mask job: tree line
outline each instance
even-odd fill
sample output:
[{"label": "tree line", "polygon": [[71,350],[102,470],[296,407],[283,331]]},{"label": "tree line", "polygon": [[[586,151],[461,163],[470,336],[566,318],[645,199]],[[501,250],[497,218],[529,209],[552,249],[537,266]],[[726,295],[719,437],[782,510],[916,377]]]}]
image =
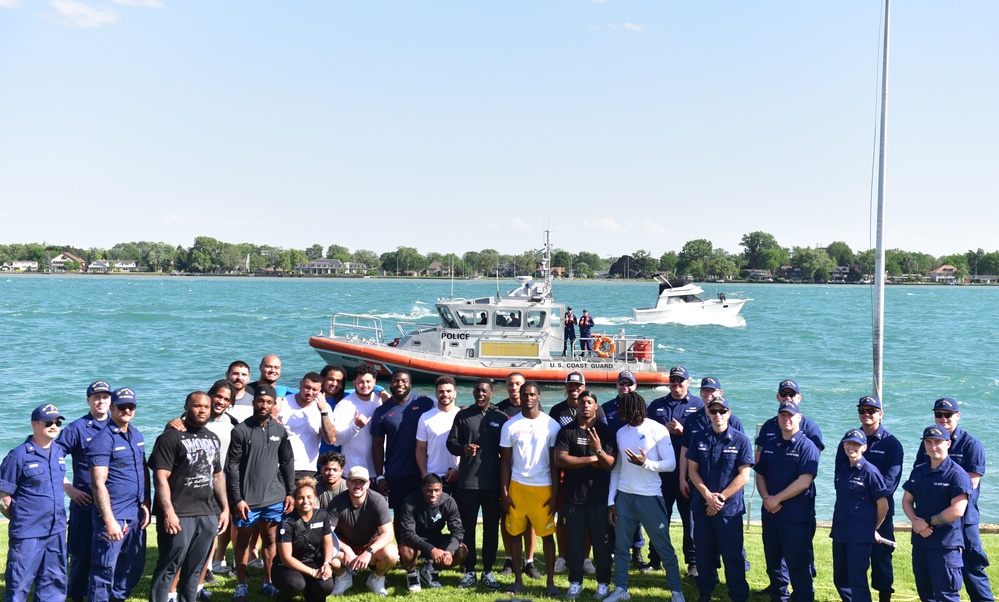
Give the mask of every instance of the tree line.
[{"label": "tree line", "polygon": [[[37,261],[41,269],[46,269],[51,258],[66,251],[90,263],[98,259],[138,260],[147,271],[222,274],[264,270],[291,272],[296,264],[325,258],[365,266],[364,274],[421,275],[435,262],[442,268],[437,273],[459,277],[534,274],[541,261],[541,251],[534,249],[515,255],[502,253],[490,248],[460,254],[432,252],[423,254],[413,247],[399,246],[394,250],[380,253],[365,249],[351,250],[339,244],[322,245],[318,243],[302,250],[247,243],[230,243],[199,235],[190,248],[161,242],[123,242],[106,249],[51,245],[35,243],[0,245],[0,264],[18,260]],[[874,272],[874,249],[854,252],[846,242],[836,241],[823,248],[782,247],[773,234],[757,231],[743,235],[740,243],[741,251],[732,253],[716,247],[707,238],[687,241],[680,251],[668,251],[657,257],[643,248],[619,257],[603,257],[588,251],[575,252],[559,249],[553,250],[552,265],[566,276],[591,277],[598,272],[608,271],[612,277],[635,278],[660,272],[700,280],[710,277],[726,279],[745,278],[753,270],[767,270],[776,276],[784,266],[797,267],[803,281],[824,282],[839,265],[849,268],[848,280],[858,280]],[[958,277],[999,274],[999,251],[987,252],[980,249],[935,258],[929,254],[893,249],[886,251],[886,271],[891,276],[923,277],[938,267],[949,264],[956,268]]]}]

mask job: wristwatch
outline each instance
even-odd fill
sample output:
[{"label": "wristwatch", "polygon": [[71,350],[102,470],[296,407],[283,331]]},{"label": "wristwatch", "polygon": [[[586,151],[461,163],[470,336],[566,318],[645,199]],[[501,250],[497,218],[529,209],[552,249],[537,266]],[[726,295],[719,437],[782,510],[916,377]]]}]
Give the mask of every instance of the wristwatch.
[{"label": "wristwatch", "polygon": [[605,453],[602,449],[599,449],[595,450],[595,452],[596,455],[601,455],[599,454]]},{"label": "wristwatch", "polygon": [[366,547],[365,547],[364,551],[368,552],[371,555],[373,555],[373,548],[372,550],[371,546],[368,546]]}]

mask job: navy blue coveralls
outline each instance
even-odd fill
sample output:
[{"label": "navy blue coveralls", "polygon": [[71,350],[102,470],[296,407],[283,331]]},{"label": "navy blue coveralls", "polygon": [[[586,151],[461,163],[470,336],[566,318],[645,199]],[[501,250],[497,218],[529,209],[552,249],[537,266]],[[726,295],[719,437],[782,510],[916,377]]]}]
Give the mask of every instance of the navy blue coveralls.
[{"label": "navy blue coveralls", "polygon": [[[960,520],[941,525],[934,525],[932,536],[925,538],[913,532],[911,537],[912,547],[912,566],[919,599],[939,602],[960,600],[962,556],[961,547],[965,544]],[[927,521],[950,506],[952,499],[963,494],[972,495],[972,485],[969,475],[949,456],[936,469],[932,469],[928,461],[916,466],[902,487],[914,497],[915,515]]]},{"label": "navy blue coveralls", "polygon": [[[694,544],[691,531],[690,500],[682,495],[680,489],[679,470],[660,473],[662,482],[661,489],[667,513],[667,518],[671,520],[674,503],[681,519],[683,535],[682,542],[684,561],[687,565],[695,563]],[[683,398],[678,400],[669,395],[656,399],[648,405],[647,417],[665,426],[674,419],[683,424],[687,418],[697,413],[703,413],[704,404],[700,397],[689,393]],[[679,463],[681,436],[670,435],[676,462]],[[658,554],[650,554],[651,562],[657,564]]]},{"label": "navy blue coveralls", "polygon": [[[979,486],[970,494],[968,506],[963,519],[963,564],[962,573],[965,587],[971,602],[992,602],[994,598],[985,569],[990,563],[981,541],[979,529],[980,515],[978,505],[981,489],[981,480]],[[985,474],[986,466],[986,457],[984,448],[979,440],[957,426],[951,436],[951,446],[948,456],[967,473]],[[916,457],[916,464],[922,463],[928,460],[924,449],[921,445]]]},{"label": "navy blue coveralls", "polygon": [[877,515],[877,501],[891,495],[879,470],[864,456],[852,468],[847,460],[846,466],[836,466],[834,479],[836,498],[830,536],[833,540],[833,580],[842,600],[846,602],[871,602],[871,596],[867,575],[875,539]]},{"label": "navy blue coveralls", "polygon": [[[806,602],[814,600],[813,576],[811,564],[815,514],[815,479],[804,492],[783,502],[781,510],[774,514],[762,508],[762,532],[767,570],[770,580],[770,600],[785,602],[789,599]],[[768,440],[764,445],[759,462],[753,469],[765,479],[768,492],[772,495],[783,490],[803,474],[817,475],[819,460],[819,452],[815,445],[803,431],[799,431],[787,441],[780,436]],[[787,587],[790,582],[794,594],[789,597]]]},{"label": "navy blue coveralls", "polygon": [[[749,595],[743,552],[743,526],[742,517],[746,512],[742,488],[727,498],[721,510],[714,516],[707,516],[705,501],[697,489],[692,488],[691,503],[694,526],[695,555],[698,572],[695,580],[700,591],[711,592],[719,582],[715,560],[719,553],[724,561],[726,582],[730,598],[735,602],[746,601]],[[685,457],[698,464],[698,474],[711,492],[722,492],[738,474],[740,466],[754,465],[753,445],[745,434],[729,426],[723,434],[715,433],[713,429],[701,430],[693,435]]]},{"label": "navy blue coveralls", "polygon": [[[867,450],[863,457],[878,470],[884,480],[887,492],[888,510],[885,518],[877,532],[884,539],[895,541],[893,519],[895,507],[894,494],[901,481],[904,451],[901,444],[895,436],[885,429],[883,425],[879,425],[877,431],[868,437]],[[895,548],[887,545],[873,545],[871,555],[871,589],[880,592],[894,593],[893,583],[894,581],[892,559]],[[836,451],[835,466],[837,473],[843,465],[849,466],[849,461],[840,445]]]},{"label": "navy blue coveralls", "polygon": [[35,599],[47,602],[66,600],[66,550],[64,534],[66,527],[65,499],[62,485],[66,471],[64,456],[57,445],[50,445],[48,450],[38,448],[29,436],[25,442],[11,450],[0,465],[0,490],[11,496],[9,533],[9,545],[5,575],[6,584],[5,601],[26,601],[31,587],[35,584]]},{"label": "navy blue coveralls", "polygon": [[104,521],[95,503],[92,515],[94,537],[91,558],[91,570],[88,595],[89,602],[105,602],[111,599],[126,599],[141,577],[145,562],[145,531],[139,528],[142,518],[139,507],[149,500],[143,436],[133,424],[124,432],[112,421],[91,440],[87,448],[87,460],[91,467],[105,466],[109,469],[106,482],[112,513],[124,532],[124,538],[116,542],[109,541]]},{"label": "navy blue coveralls", "polygon": [[[69,559],[67,594],[68,598],[84,598],[87,594],[93,539],[93,505],[81,506],[71,501],[69,508],[69,519],[67,541],[67,548]],[[108,419],[101,421],[96,419],[89,413],[75,420],[64,428],[56,441],[66,455],[72,456],[73,486],[78,489],[92,496],[89,468],[86,456],[86,448],[92,438],[104,428]]]}]

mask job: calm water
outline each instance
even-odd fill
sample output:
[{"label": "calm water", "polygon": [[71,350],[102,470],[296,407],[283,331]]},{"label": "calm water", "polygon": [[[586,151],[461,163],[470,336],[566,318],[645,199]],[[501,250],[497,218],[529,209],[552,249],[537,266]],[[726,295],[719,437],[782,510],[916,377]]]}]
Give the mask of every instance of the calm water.
[{"label": "calm water", "polygon": [[[2,454],[30,434],[29,411],[42,402],[54,403],[71,419],[86,413],[85,386],[99,378],[136,389],[139,398],[138,425],[149,440],[155,437],[168,419],[178,414],[188,391],[207,388],[235,358],[256,367],[263,355],[276,352],[284,362],[282,384],[294,386],[303,373],[321,368],[320,357],[306,344],[310,336],[328,328],[329,315],[335,311],[380,314],[391,338],[398,320],[433,321],[433,300],[451,293],[450,281],[229,279],[172,277],[4,276],[0,280],[0,374],[8,384],[0,440]],[[821,426],[827,445],[818,479],[820,520],[832,518],[832,448],[845,430],[856,425],[855,400],[871,391],[871,288],[859,286],[706,285],[706,293],[755,298],[743,309],[743,326],[628,325],[632,307],[652,306],[657,289],[654,283],[570,283],[556,284],[556,299],[594,314],[598,330],[621,329],[656,338],[656,359],[662,365],[683,364],[696,380],[709,374],[719,377],[736,413],[750,426],[774,415],[776,384],[783,378],[795,378],[804,390],[804,411]],[[991,455],[982,498],[983,522],[999,523],[998,487],[993,484],[999,432],[983,423],[999,409],[999,372],[993,360],[999,341],[995,307],[999,294],[994,288],[907,286],[888,288],[886,301],[885,424],[904,442],[907,474],[922,428],[932,423],[932,401],[946,395],[962,402],[962,426],[980,438]],[[495,281],[456,281],[454,294],[468,297],[494,294]],[[542,392],[546,407],[562,399],[557,388]],[[470,387],[460,386],[459,404],[471,403]],[[614,395],[611,389],[597,389],[602,402]],[[649,400],[666,392],[642,391]],[[417,389],[431,394],[429,385],[417,385]],[[502,292],[515,285],[502,281]]]}]

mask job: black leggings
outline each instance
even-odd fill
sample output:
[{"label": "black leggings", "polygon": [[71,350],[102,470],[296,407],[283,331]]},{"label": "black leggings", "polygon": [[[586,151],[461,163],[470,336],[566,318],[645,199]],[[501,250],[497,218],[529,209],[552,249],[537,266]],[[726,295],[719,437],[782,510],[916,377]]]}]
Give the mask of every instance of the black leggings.
[{"label": "black leggings", "polygon": [[324,602],[334,589],[334,578],[320,580],[293,569],[275,563],[272,570],[272,583],[280,592],[277,600],[282,601],[291,601],[297,594],[302,594],[306,602]]}]

